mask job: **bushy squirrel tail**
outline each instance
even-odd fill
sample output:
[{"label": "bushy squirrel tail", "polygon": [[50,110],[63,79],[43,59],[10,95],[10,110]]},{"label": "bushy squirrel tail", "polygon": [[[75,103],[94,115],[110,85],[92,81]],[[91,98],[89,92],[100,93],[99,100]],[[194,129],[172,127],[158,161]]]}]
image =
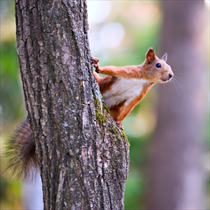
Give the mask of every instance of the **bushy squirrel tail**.
[{"label": "bushy squirrel tail", "polygon": [[6,144],[6,150],[5,154],[6,158],[6,170],[10,172],[12,176],[17,176],[21,178],[27,179],[28,178],[33,174],[34,170],[38,168],[38,164],[37,159],[35,152],[35,144],[30,126],[30,125],[27,119],[25,119],[19,126],[12,136],[9,139]]}]

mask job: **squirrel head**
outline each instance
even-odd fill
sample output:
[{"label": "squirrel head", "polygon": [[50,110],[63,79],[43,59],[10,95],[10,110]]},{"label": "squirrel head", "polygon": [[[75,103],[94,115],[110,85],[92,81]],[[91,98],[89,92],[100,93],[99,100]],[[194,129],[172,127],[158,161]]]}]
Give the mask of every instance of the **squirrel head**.
[{"label": "squirrel head", "polygon": [[170,81],[174,75],[174,74],[170,66],[166,63],[167,59],[167,53],[166,53],[159,59],[155,54],[155,52],[153,48],[150,48],[146,54],[146,59],[143,64],[143,69],[142,74],[143,72],[143,78],[151,82],[158,83],[164,83]]}]

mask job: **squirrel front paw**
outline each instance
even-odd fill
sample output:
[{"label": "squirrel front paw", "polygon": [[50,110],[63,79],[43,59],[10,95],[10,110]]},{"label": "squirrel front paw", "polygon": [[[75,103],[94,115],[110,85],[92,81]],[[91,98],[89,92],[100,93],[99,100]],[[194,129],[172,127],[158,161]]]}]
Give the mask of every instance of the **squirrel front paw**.
[{"label": "squirrel front paw", "polygon": [[99,60],[98,58],[92,57],[91,58],[91,64],[98,64]]},{"label": "squirrel front paw", "polygon": [[95,71],[98,73],[100,73],[98,62],[99,62],[99,59],[95,58],[96,57],[91,57],[91,64],[95,67]]}]

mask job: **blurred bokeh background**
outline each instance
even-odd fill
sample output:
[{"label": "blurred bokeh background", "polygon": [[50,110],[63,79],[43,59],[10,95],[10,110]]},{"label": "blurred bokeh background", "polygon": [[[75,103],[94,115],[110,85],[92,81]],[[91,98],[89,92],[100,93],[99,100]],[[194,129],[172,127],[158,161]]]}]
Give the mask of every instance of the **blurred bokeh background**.
[{"label": "blurred bokeh background", "polygon": [[[88,1],[89,28],[89,37],[92,56],[100,58],[100,66],[109,65],[121,66],[126,65],[136,65],[142,63],[149,46],[154,48],[159,58],[168,51],[168,62],[171,66],[175,74],[174,80],[164,85],[157,85],[151,89],[145,98],[123,122],[124,128],[130,142],[130,169],[125,192],[125,209],[130,210],[151,209],[204,210],[210,208],[210,181],[209,177],[210,165],[209,105],[210,101],[209,68],[209,47],[210,2],[205,1]],[[14,1],[4,1],[0,0],[0,83],[1,151],[7,138],[26,114],[23,95],[21,85],[15,38],[15,20]],[[34,209],[34,204],[27,201],[27,197],[35,199],[41,193],[29,194],[35,191],[33,186],[41,186],[35,183],[30,190],[30,184],[24,184],[19,180],[12,179],[4,173],[4,157],[1,156],[0,187],[0,197],[1,209],[30,209]]]}]

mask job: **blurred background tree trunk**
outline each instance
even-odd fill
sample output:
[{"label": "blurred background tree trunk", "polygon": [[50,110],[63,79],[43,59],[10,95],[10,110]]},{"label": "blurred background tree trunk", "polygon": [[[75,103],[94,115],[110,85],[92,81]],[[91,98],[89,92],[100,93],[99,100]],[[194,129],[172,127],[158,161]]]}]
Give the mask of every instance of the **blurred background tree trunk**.
[{"label": "blurred background tree trunk", "polygon": [[204,201],[205,197],[205,177],[204,170],[202,166],[204,143],[203,133],[204,127],[205,100],[203,88],[205,67],[203,65],[203,57],[205,56],[202,42],[202,38],[204,22],[204,1],[163,1],[162,3],[164,16],[161,40],[161,48],[162,54],[167,51],[169,57],[168,62],[171,66],[175,74],[173,84],[168,84],[169,88],[164,85],[159,86],[159,97],[157,129],[151,142],[150,154],[149,183],[149,188],[147,208],[156,210],[161,209],[173,210],[174,209],[180,210],[187,209],[205,209]]},{"label": "blurred background tree trunk", "polygon": [[124,209],[124,193],[129,164],[129,153],[127,140],[123,132],[116,125],[102,101],[98,87],[93,77],[90,61],[90,53],[87,32],[88,28],[87,15],[87,4],[85,0],[78,1],[66,0],[56,1],[50,0],[46,1],[38,0],[16,0],[17,49],[28,117],[35,141],[42,182],[44,202],[44,209]]}]

